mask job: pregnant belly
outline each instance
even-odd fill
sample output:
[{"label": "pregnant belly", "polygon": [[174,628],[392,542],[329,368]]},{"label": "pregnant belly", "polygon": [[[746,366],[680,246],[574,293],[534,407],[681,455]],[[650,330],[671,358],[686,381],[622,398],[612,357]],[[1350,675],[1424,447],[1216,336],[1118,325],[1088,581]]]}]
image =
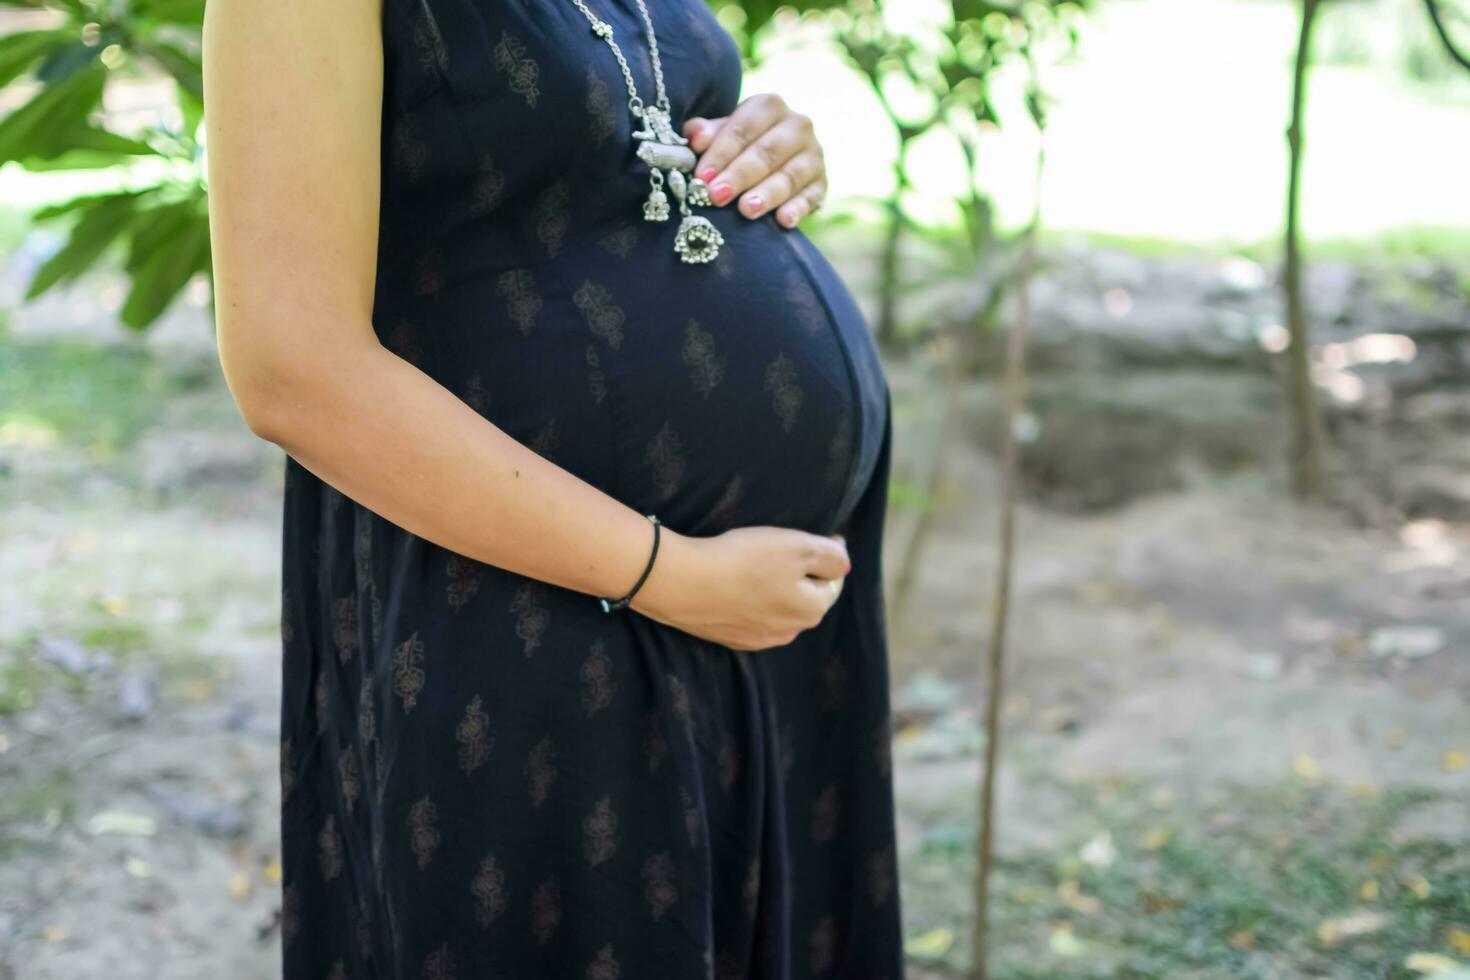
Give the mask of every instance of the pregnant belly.
[{"label": "pregnant belly", "polygon": [[[402,321],[399,347],[493,422],[538,452],[642,512],[656,513],[672,528],[692,534],[716,533],[729,527],[769,523],[828,533],[842,527],[873,471],[886,412],[887,386],[866,321],[837,273],[803,233],[780,228],[771,215],[752,221],[728,209],[704,209],[726,238],[719,258],[707,265],[684,264],[671,249],[677,222],[629,223],[570,237],[554,259],[477,276],[436,291],[432,301]],[[384,323],[388,343],[394,347],[393,323]]]}]

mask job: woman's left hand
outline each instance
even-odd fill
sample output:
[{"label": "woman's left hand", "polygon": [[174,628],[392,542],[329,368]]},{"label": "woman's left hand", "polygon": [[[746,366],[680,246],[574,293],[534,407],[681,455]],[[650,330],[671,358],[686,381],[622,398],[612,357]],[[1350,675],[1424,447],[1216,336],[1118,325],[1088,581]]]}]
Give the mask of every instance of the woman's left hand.
[{"label": "woman's left hand", "polygon": [[814,136],[812,119],[791,109],[779,94],[760,93],[743,100],[730,115],[718,118],[690,117],[684,124],[682,134],[695,152],[701,154],[694,171],[708,186],[715,205],[723,205],[740,195],[739,212],[754,220],[775,208],[779,224],[790,229],[820,205],[827,189],[823,149]]}]

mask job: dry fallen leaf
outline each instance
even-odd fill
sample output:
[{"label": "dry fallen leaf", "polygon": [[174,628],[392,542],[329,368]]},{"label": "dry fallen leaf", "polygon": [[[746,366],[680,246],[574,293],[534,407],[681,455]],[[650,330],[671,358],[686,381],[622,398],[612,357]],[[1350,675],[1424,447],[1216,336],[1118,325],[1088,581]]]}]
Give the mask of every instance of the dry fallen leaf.
[{"label": "dry fallen leaf", "polygon": [[1318,925],[1317,938],[1323,946],[1333,946],[1344,939],[1348,939],[1374,932],[1384,927],[1388,921],[1386,916],[1378,912],[1365,911],[1323,921]]},{"label": "dry fallen leaf", "polygon": [[1084,945],[1074,934],[1069,924],[1064,924],[1056,927],[1051,934],[1049,945],[1052,953],[1058,956],[1072,958],[1083,955],[1085,951]]},{"label": "dry fallen leaf", "polygon": [[273,857],[267,864],[263,872],[263,876],[268,883],[275,884],[279,884],[282,879],[282,866],[279,858]]},{"label": "dry fallen leaf", "polygon": [[243,901],[249,897],[252,886],[250,878],[245,874],[237,872],[229,876],[228,889],[230,896],[238,901]]},{"label": "dry fallen leaf", "polygon": [[954,934],[950,929],[941,927],[928,931],[905,941],[905,951],[908,955],[918,958],[937,958],[943,956],[953,946]]},{"label": "dry fallen leaf", "polygon": [[1364,901],[1376,901],[1379,895],[1379,887],[1376,879],[1369,879],[1363,883],[1359,890],[1359,898]]},{"label": "dry fallen leaf", "polygon": [[1451,927],[1447,933],[1447,939],[1452,947],[1460,954],[1470,956],[1470,929]]},{"label": "dry fallen leaf", "polygon": [[45,943],[54,943],[63,940],[69,936],[69,928],[64,925],[50,925],[43,928],[42,933],[42,938]]},{"label": "dry fallen leaf", "polygon": [[1239,931],[1231,935],[1228,943],[1235,949],[1243,951],[1248,951],[1254,948],[1255,942],[1255,937],[1253,932],[1249,931]]},{"label": "dry fallen leaf", "polygon": [[1457,971],[1461,969],[1460,964],[1446,956],[1433,953],[1420,952],[1409,955],[1405,961],[1405,968],[1421,973],[1435,975],[1442,975],[1448,971]]},{"label": "dry fallen leaf", "polygon": [[1414,875],[1405,880],[1405,885],[1421,900],[1426,900],[1430,897],[1432,890],[1429,882],[1422,875]]},{"label": "dry fallen leaf", "polygon": [[1297,775],[1304,780],[1311,782],[1319,780],[1322,776],[1322,772],[1318,763],[1312,756],[1305,754],[1298,754],[1293,761],[1293,767]]},{"label": "dry fallen leaf", "polygon": [[1445,772],[1454,772],[1463,769],[1470,763],[1470,754],[1461,749],[1453,749],[1445,752],[1442,764]]},{"label": "dry fallen leaf", "polygon": [[1145,833],[1142,839],[1142,846],[1148,850],[1159,850],[1169,842],[1173,833],[1167,828],[1154,828]]}]

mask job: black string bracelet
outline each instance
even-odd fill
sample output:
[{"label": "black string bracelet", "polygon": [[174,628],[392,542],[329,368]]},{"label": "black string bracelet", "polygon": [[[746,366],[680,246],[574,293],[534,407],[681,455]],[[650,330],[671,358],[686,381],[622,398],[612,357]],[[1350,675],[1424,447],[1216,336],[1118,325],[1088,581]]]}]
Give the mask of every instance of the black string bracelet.
[{"label": "black string bracelet", "polygon": [[616,610],[620,610],[628,606],[633,598],[646,581],[652,569],[658,551],[660,538],[660,521],[656,515],[648,514],[648,518],[652,523],[654,530],[654,535],[652,549],[646,566],[641,576],[629,592],[621,598],[614,600],[603,598],[599,600],[604,613],[610,613]]}]

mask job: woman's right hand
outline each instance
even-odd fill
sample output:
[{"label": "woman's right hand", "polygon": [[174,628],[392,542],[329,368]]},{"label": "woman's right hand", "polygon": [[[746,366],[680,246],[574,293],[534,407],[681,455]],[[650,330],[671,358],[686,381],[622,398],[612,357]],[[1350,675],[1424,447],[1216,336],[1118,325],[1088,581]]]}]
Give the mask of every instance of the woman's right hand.
[{"label": "woman's right hand", "polygon": [[[662,527],[660,549],[648,578],[629,606],[638,613],[707,640],[736,650],[758,650],[787,645],[801,632],[818,624],[834,603],[851,564],[841,535],[827,537],[793,529],[768,526],[739,527],[711,537],[688,537]],[[838,581],[838,591],[829,586],[832,579]]]}]

